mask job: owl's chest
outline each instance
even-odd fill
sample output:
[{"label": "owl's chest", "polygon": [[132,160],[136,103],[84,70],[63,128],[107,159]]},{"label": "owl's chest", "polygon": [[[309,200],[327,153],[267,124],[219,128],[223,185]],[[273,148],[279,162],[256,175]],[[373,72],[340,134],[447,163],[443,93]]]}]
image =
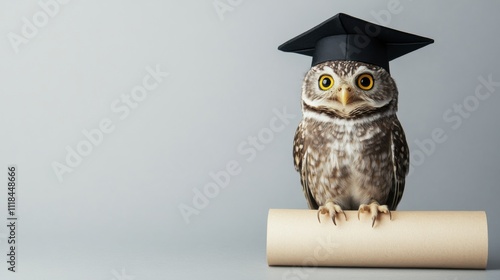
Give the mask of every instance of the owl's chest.
[{"label": "owl's chest", "polygon": [[326,157],[323,159],[327,162],[330,157],[337,161],[342,160],[346,164],[387,150],[389,143],[389,132],[384,124],[372,123],[368,125],[362,123],[360,124],[343,121],[337,123],[315,123],[310,126],[306,134],[306,139],[309,143],[311,148],[320,154],[319,157]]},{"label": "owl's chest", "polygon": [[[354,209],[361,203],[368,203],[370,198],[383,199],[377,195],[385,195],[391,180],[391,143],[390,138],[391,132],[386,122],[375,122],[359,124],[341,121],[337,123],[326,123],[312,122],[306,130],[305,138],[308,143],[306,156],[307,170],[309,177],[308,185],[314,190],[313,194],[318,203],[323,203],[329,198],[334,197],[348,209]],[[380,191],[382,186],[385,191]]]}]

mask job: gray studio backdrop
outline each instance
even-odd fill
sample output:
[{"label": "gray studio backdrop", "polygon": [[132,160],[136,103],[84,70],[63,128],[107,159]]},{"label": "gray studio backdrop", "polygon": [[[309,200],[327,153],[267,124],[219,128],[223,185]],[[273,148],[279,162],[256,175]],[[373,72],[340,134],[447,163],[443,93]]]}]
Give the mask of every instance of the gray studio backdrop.
[{"label": "gray studio backdrop", "polygon": [[[499,219],[500,129],[499,8],[497,1],[425,1],[395,0],[367,1],[282,1],[211,0],[199,1],[85,1],[70,0],[4,1],[0,1],[0,90],[1,94],[0,175],[0,225],[0,279],[303,279],[362,278],[453,279],[498,279],[500,266]],[[391,71],[400,89],[400,119],[404,127],[412,154],[412,171],[399,210],[486,210],[489,218],[490,256],[488,271],[357,269],[310,269],[291,272],[291,268],[267,267],[265,256],[266,222],[268,208],[303,208],[307,207],[291,157],[293,135],[300,118],[300,85],[311,61],[308,57],[278,52],[276,46],[337,13],[342,12],[387,26],[436,39],[434,44],[391,62]],[[15,274],[8,269],[9,244],[7,166],[17,165]]]}]

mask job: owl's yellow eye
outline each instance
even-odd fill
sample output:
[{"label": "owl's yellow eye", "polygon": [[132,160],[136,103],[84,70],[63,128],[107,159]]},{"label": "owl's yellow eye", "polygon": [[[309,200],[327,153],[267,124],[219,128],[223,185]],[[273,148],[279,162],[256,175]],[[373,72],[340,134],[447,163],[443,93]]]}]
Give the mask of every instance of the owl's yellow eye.
[{"label": "owl's yellow eye", "polygon": [[366,74],[361,74],[357,79],[357,84],[360,89],[365,90],[369,90],[373,88],[374,83],[373,76],[370,74],[364,73]]},{"label": "owl's yellow eye", "polygon": [[324,91],[328,90],[333,87],[334,83],[334,80],[332,76],[328,75],[321,75],[319,79],[319,88]]}]

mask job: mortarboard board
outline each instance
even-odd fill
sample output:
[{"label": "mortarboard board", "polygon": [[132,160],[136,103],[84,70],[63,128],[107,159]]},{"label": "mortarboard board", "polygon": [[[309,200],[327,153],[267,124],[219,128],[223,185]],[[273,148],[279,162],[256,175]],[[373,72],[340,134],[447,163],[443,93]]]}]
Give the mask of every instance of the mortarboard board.
[{"label": "mortarboard board", "polygon": [[389,71],[389,61],[411,52],[434,42],[432,39],[419,36],[389,28],[362,20],[342,13],[339,13],[324,22],[286,42],[278,47],[279,51],[292,52],[312,56],[312,66],[326,61],[343,60],[359,61],[380,66]]}]

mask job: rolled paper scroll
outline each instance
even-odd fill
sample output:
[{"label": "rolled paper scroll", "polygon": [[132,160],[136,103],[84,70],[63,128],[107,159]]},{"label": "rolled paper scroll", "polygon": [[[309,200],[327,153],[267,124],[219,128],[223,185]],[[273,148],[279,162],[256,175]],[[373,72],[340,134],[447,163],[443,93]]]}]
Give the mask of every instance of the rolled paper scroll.
[{"label": "rolled paper scroll", "polygon": [[302,210],[270,209],[268,214],[267,235],[267,265],[297,266],[379,267],[430,268],[486,269],[488,254],[488,234],[486,213],[482,211],[392,211],[392,221],[387,213],[379,215],[373,228],[370,213],[361,213],[358,221],[358,211],[346,211],[347,221],[342,214],[336,216],[336,226],[327,215],[320,215],[321,222],[318,222],[317,210]]}]

